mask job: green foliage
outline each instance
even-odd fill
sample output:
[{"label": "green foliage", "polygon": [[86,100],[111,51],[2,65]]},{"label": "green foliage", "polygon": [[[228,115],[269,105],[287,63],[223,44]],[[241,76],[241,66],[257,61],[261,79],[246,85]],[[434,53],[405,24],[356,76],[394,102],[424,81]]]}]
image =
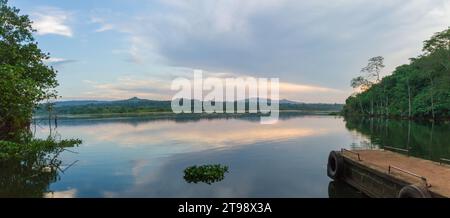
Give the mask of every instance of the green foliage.
[{"label": "green foliage", "polygon": [[45,65],[43,61],[49,58],[48,54],[43,53],[39,48],[32,35],[35,30],[32,28],[30,19],[25,15],[19,15],[19,9],[13,7],[9,7],[6,0],[0,0],[0,100],[0,133],[2,133],[0,139],[7,139],[12,137],[10,136],[28,127],[34,107],[40,102],[46,99],[56,97],[56,92],[53,90],[58,84],[56,80],[56,71],[52,68]]},{"label": "green foliage", "polygon": [[[384,77],[381,81],[373,84],[362,92],[349,97],[346,101],[343,111],[345,115],[394,117],[404,118],[427,119],[450,119],[450,27],[446,30],[435,34],[431,39],[424,42],[424,54],[416,58],[412,58],[410,64],[400,66],[396,68],[392,75]],[[358,82],[363,80],[354,79],[351,86],[360,87]]]},{"label": "green foliage", "polygon": [[424,43],[423,51],[428,54],[434,53],[438,51],[446,50],[450,49],[450,28],[448,28],[448,29],[438,33],[435,33],[430,40],[426,40]]},{"label": "green foliage", "polygon": [[189,167],[184,170],[184,179],[189,183],[194,183],[203,182],[209,184],[220,181],[224,179],[224,174],[229,172],[228,171],[228,166],[223,166],[219,164],[215,165],[212,165],[194,166]]},{"label": "green foliage", "polygon": [[65,140],[55,140],[54,138],[42,139],[35,139],[23,137],[27,139],[19,143],[7,141],[0,141],[0,197],[41,197],[49,191],[49,185],[59,179],[58,171],[65,172],[60,168],[62,161],[57,157],[67,148],[80,145],[82,141],[77,139]]},{"label": "green foliage", "polygon": [[360,87],[364,90],[370,87],[371,86],[371,82],[369,80],[362,76],[359,76],[351,80],[351,87],[355,88],[359,88]]},{"label": "green foliage", "polygon": [[82,143],[82,141],[78,139],[60,140],[58,141],[50,137],[46,139],[29,139],[23,142],[19,143],[8,141],[0,141],[0,161],[3,160],[10,159],[25,160],[31,156],[35,156],[43,153],[47,154],[56,151],[56,150],[76,146]]},{"label": "green foliage", "polygon": [[42,101],[57,97],[55,88],[58,84],[56,80],[56,71],[44,64],[44,60],[49,58],[48,54],[42,52],[33,38],[33,32],[32,23],[28,16],[19,14],[19,9],[7,5],[7,0],[0,0],[0,170],[0,197],[41,197],[48,189],[50,183],[58,180],[58,175],[55,169],[59,169],[61,162],[57,157],[65,148],[80,145],[81,140],[56,140],[50,137],[44,140],[33,138],[29,130],[30,123],[34,109]]}]

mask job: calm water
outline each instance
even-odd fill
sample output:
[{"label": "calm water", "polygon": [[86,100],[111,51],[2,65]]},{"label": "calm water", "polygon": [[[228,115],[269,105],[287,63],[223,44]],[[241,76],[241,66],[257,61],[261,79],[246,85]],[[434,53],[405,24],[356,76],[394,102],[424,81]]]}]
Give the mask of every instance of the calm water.
[{"label": "calm water", "polygon": [[[67,197],[340,197],[345,196],[362,197],[347,185],[332,183],[326,175],[326,166],[328,154],[332,150],[357,147],[374,148],[387,144],[398,147],[407,146],[411,147],[412,153],[426,158],[449,157],[450,150],[449,141],[450,137],[448,125],[435,125],[426,129],[427,125],[376,121],[346,121],[341,117],[321,116],[298,116],[285,118],[273,125],[261,125],[257,119],[238,119],[156,120],[141,118],[130,118],[79,120],[64,120],[59,122],[57,133],[64,138],[79,138],[83,140],[83,144],[62,153],[58,158],[61,162],[60,170],[50,179],[35,178],[21,171],[9,170],[19,182],[0,188],[0,193],[22,196]],[[183,178],[183,170],[189,166],[203,164],[221,164],[229,166],[229,173],[225,174],[224,180],[210,185],[202,183],[195,184],[186,182]],[[42,138],[48,136],[48,126],[42,124],[35,133]],[[38,182],[37,188],[23,188],[24,180]]]}]

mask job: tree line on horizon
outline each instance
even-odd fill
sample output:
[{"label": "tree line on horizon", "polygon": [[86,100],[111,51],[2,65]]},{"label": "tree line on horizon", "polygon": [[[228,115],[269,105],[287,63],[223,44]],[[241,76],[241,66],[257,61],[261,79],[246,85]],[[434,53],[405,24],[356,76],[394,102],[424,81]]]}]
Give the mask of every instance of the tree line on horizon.
[{"label": "tree line on horizon", "polygon": [[428,40],[424,41],[422,54],[415,58],[411,58],[409,64],[402,65],[396,68],[391,75],[385,77],[380,80],[380,73],[384,66],[383,61],[383,57],[379,56],[370,59],[368,65],[361,70],[361,75],[351,80],[351,86],[359,91],[347,98],[343,111],[345,116],[391,117],[409,119],[425,119],[438,120],[450,118],[450,27],[443,31],[436,33]]},{"label": "tree line on horizon", "polygon": [[[114,114],[137,113],[164,112],[172,112],[171,101],[160,101],[135,98],[127,99],[128,100],[106,101],[88,101],[82,102],[73,101],[73,103],[69,102],[43,103],[39,105],[33,115],[40,116],[48,116],[49,112],[49,105],[52,109],[50,112],[55,115],[73,115],[96,114]],[[300,111],[310,111],[333,112],[338,112],[342,110],[343,104],[309,103],[288,103],[280,102],[279,109],[283,111],[291,110]],[[247,110],[249,107],[249,100],[245,100],[246,108]],[[195,100],[191,100],[191,106],[193,109]],[[237,107],[237,102],[234,102],[236,109]],[[224,105],[224,112],[225,110],[225,103]]]}]

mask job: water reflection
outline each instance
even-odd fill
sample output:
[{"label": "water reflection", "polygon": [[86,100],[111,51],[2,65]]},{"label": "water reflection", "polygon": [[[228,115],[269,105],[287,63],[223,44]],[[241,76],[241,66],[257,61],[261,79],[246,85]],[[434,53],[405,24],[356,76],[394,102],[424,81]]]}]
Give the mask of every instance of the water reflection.
[{"label": "water reflection", "polygon": [[363,198],[368,197],[354,188],[343,182],[335,181],[330,181],[328,186],[328,190],[329,198]]},{"label": "water reflection", "polygon": [[[71,149],[76,153],[66,151],[49,155],[37,155],[24,162],[18,161],[0,162],[0,197],[334,197],[364,197],[346,184],[330,182],[326,174],[326,164],[329,151],[344,148],[376,148],[387,145],[402,148],[411,148],[411,154],[431,159],[450,157],[449,133],[450,129],[449,124],[413,123],[415,122],[369,119],[357,120],[326,116],[282,116],[282,118],[276,125],[261,125],[258,118],[253,117],[201,118],[156,118],[136,117],[97,119],[68,119],[59,121],[58,132],[65,138],[80,138],[84,143],[79,147]],[[183,179],[185,170],[188,166],[214,164],[219,163],[230,167],[225,179],[211,184],[201,183],[188,183]],[[43,122],[36,130],[37,135],[45,139],[49,134],[48,129]],[[68,166],[62,163],[77,163],[68,170],[63,169]],[[51,161],[58,166],[48,168]]]},{"label": "water reflection", "polygon": [[[326,175],[326,161],[329,151],[348,146],[354,140],[354,136],[348,132],[342,119],[328,116],[289,116],[282,119],[275,125],[261,125],[258,119],[249,118],[205,119],[183,120],[135,118],[72,120],[60,120],[58,130],[65,138],[83,138],[83,145],[73,150],[80,154],[65,152],[59,157],[65,162],[70,163],[76,160],[80,161],[69,171],[60,175],[61,179],[53,182],[49,188],[53,193],[44,194],[48,197],[328,197],[328,187],[330,179]],[[187,183],[183,178],[183,170],[188,166],[220,163],[233,169],[224,180],[209,185],[202,183]],[[44,136],[49,135],[44,125],[35,132],[39,135]]]},{"label": "water reflection", "polygon": [[346,118],[346,126],[349,130],[358,132],[362,135],[364,139],[354,145],[355,147],[374,148],[379,148],[384,146],[388,146],[405,149],[409,149],[409,155],[437,161],[442,158],[450,159],[450,125],[446,123],[420,122],[401,120],[371,119],[364,119]]},{"label": "water reflection", "polygon": [[[323,135],[330,131],[335,131],[338,127],[324,126],[320,119],[313,122],[314,118],[305,118],[301,124],[289,120],[285,120],[273,125],[260,125],[259,121],[255,123],[251,118],[239,119],[205,119],[201,120],[195,119],[191,122],[187,122],[187,118],[185,118],[183,123],[179,123],[175,120],[161,120],[131,121],[121,119],[93,120],[69,120],[61,121],[59,125],[64,125],[64,129],[88,139],[95,142],[108,142],[131,148],[148,147],[162,145],[167,149],[167,144],[171,144],[170,149],[177,149],[181,151],[196,151],[215,148],[230,147],[256,143],[261,142],[286,140],[292,138],[297,138]],[[41,134],[47,134],[47,129],[41,129]]]},{"label": "water reflection", "polygon": [[60,180],[60,173],[64,173],[68,168],[69,166],[62,169],[62,162],[58,156],[63,152],[63,149],[55,149],[51,151],[40,151],[27,155],[25,159],[9,158],[0,159],[0,197],[45,197],[48,193],[50,184]]},{"label": "water reflection", "polygon": [[72,188],[65,191],[52,191],[45,193],[43,197],[46,198],[75,198],[77,194],[77,190]]}]

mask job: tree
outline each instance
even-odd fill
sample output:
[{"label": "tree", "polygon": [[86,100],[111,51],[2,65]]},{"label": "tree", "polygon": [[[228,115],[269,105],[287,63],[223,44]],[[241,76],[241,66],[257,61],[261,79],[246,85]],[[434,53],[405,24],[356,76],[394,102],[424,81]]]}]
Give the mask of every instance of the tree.
[{"label": "tree", "polygon": [[28,16],[19,14],[20,10],[16,8],[7,5],[7,0],[0,0],[0,128],[1,138],[11,138],[29,127],[33,111],[37,104],[45,99],[56,98],[57,94],[54,89],[58,84],[56,78],[56,71],[52,68],[44,64],[44,60],[49,59],[49,54],[44,53],[38,48],[38,44],[32,35],[35,31],[32,27],[32,23]]},{"label": "tree", "polygon": [[[355,89],[359,89],[361,91],[365,91],[371,87],[372,85],[372,83],[364,77],[363,76],[359,76],[357,77],[352,79],[351,82],[351,87]],[[362,101],[359,97],[358,100],[359,99],[358,103],[359,103],[360,111],[363,115],[364,113],[364,109]]]},{"label": "tree", "polygon": [[[366,76],[359,76],[351,80],[351,86],[354,88],[360,88],[363,92],[372,88],[374,84],[380,82],[380,73],[383,67],[384,67],[383,62],[384,58],[380,56],[379,56],[369,59],[369,64],[360,71]],[[371,97],[370,110],[370,114],[374,116],[374,98],[377,93],[372,93],[371,91],[370,95]],[[373,78],[376,78],[376,83],[372,82]],[[362,105],[361,101],[359,105]],[[381,102],[380,105],[382,104]]]},{"label": "tree", "polygon": [[397,84],[396,85],[401,88],[400,89],[402,93],[393,93],[397,96],[403,96],[408,99],[407,100],[407,116],[408,118],[412,118],[412,103],[414,92],[413,88],[413,84],[415,83],[417,77],[416,75],[417,73],[415,69],[410,65],[403,65],[398,67],[397,67],[395,71],[394,72],[398,78]]},{"label": "tree", "polygon": [[380,73],[382,69],[383,68],[385,67],[383,63],[384,59],[382,56],[378,56],[376,57],[370,58],[367,66],[362,69],[361,72],[363,72],[367,73],[368,78],[376,78],[376,82],[379,82],[380,80]]},{"label": "tree", "polygon": [[427,55],[442,50],[450,50],[450,27],[445,30],[444,31],[435,33],[429,40],[424,41],[423,52]]},{"label": "tree", "polygon": [[431,38],[431,39],[424,41],[423,51],[426,56],[434,55],[435,56],[434,60],[439,63],[442,67],[444,67],[447,72],[450,73],[450,27],[445,30],[444,31],[435,33]]},{"label": "tree", "polygon": [[372,84],[371,82],[362,76],[358,76],[358,77],[352,79],[351,82],[351,87],[355,89],[361,89],[361,91],[365,91],[365,90],[369,89]]}]

